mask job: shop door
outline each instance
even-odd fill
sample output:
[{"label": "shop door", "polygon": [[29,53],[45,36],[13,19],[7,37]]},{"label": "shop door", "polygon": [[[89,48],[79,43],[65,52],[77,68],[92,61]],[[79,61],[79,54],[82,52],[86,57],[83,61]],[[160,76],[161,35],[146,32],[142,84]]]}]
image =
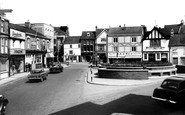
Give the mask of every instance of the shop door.
[{"label": "shop door", "polygon": [[149,54],[149,61],[151,62],[155,62],[155,54]]}]

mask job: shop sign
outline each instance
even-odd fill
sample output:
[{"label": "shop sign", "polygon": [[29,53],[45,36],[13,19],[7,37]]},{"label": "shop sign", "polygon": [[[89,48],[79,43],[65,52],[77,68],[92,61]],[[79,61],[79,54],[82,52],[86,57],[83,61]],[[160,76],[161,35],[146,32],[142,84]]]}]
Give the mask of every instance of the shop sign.
[{"label": "shop sign", "polygon": [[25,39],[25,33],[23,32],[12,29],[10,29],[10,37],[14,38],[18,38],[26,40]]},{"label": "shop sign", "polygon": [[21,54],[25,54],[25,50],[21,49],[13,49],[15,50],[10,50],[10,54],[20,55]]}]

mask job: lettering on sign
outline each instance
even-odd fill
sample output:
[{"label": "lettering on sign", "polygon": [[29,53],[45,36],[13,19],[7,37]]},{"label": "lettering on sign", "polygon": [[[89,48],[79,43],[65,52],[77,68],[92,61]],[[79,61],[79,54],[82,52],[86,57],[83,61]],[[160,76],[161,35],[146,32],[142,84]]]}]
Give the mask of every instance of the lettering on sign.
[{"label": "lettering on sign", "polygon": [[13,30],[12,35],[14,37],[19,37],[17,38],[22,37],[22,34],[17,32],[14,32]]},{"label": "lettering on sign", "polygon": [[23,52],[23,50],[14,50],[14,53],[18,54],[22,54]]}]

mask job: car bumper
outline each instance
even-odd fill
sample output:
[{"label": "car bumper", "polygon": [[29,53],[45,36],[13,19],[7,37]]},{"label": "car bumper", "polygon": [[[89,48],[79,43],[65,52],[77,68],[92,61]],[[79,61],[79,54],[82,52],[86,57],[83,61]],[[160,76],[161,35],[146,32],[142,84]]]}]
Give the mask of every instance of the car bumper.
[{"label": "car bumper", "polygon": [[166,102],[173,103],[171,104],[176,104],[178,102],[175,101],[166,99],[155,97],[152,96],[152,99],[161,101]]},{"label": "car bumper", "polygon": [[36,79],[41,79],[41,77],[28,77],[29,80]]}]

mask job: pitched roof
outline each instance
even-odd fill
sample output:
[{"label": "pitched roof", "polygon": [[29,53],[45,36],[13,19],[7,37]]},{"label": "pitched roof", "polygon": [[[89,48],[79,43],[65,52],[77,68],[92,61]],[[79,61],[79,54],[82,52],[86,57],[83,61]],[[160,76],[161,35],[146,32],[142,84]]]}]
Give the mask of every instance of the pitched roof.
[{"label": "pitched roof", "polygon": [[141,35],[143,32],[143,27],[141,26],[135,26],[131,27],[121,27],[109,28],[108,36],[117,36],[132,35]]},{"label": "pitched roof", "polygon": [[59,35],[65,35],[66,33],[59,28],[61,27],[54,27],[54,29],[58,34]]},{"label": "pitched roof", "polygon": [[66,38],[64,42],[64,44],[76,44],[80,42],[80,36],[70,36],[66,37]]},{"label": "pitched roof", "polygon": [[169,37],[171,34],[171,29],[173,29],[175,35],[176,34],[179,32],[179,31],[181,24],[174,24],[172,25],[165,25],[164,28],[165,32]]},{"label": "pitched roof", "polygon": [[170,38],[169,45],[170,47],[175,46],[185,46],[185,34],[176,34]]},{"label": "pitched roof", "polygon": [[32,34],[32,35],[40,37],[46,39],[50,39],[48,38],[42,34],[38,32],[37,32],[34,30],[28,28],[24,26],[21,26],[17,24],[9,23],[9,27],[16,30],[27,33]]},{"label": "pitched roof", "polygon": [[[83,31],[81,37],[81,39],[95,39],[96,35],[95,31]],[[88,35],[89,32],[89,37]]]},{"label": "pitched roof", "polygon": [[148,36],[149,38],[149,36],[152,32],[154,30],[158,31],[165,39],[170,39],[170,37],[166,35],[164,28],[160,28],[159,26],[159,28],[154,26],[152,30],[150,31],[146,31],[144,34],[144,39],[143,37],[142,41],[146,39]]},{"label": "pitched roof", "polygon": [[103,31],[107,31],[107,33],[109,29],[103,28],[105,29],[101,28],[103,29],[96,29],[96,37],[100,35]]}]

